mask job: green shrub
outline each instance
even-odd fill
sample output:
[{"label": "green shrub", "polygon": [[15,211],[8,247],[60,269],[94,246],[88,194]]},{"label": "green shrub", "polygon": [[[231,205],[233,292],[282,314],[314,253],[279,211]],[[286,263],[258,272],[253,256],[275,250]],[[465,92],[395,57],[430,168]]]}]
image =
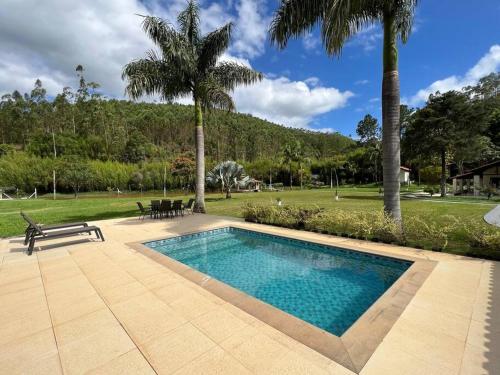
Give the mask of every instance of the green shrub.
[{"label": "green shrub", "polygon": [[403,243],[403,235],[400,224],[395,221],[392,217],[382,210],[374,213],[372,218],[373,222],[373,237],[383,242],[390,243],[395,242],[399,244]]},{"label": "green shrub", "polygon": [[415,216],[411,216],[405,219],[404,224],[404,230],[405,240],[409,242],[412,245],[424,248],[424,244],[429,244],[432,250],[441,251],[445,249],[448,244],[449,234],[456,230],[458,223],[457,219],[451,216],[447,215],[438,223],[429,220],[425,218]]},{"label": "green shrub", "polygon": [[472,221],[468,221],[464,226],[467,241],[471,249],[468,255],[479,255],[485,257],[496,259],[500,259],[500,230],[492,226],[482,223]]},{"label": "green shrub", "polygon": [[298,229],[303,229],[307,220],[311,217],[317,214],[320,211],[318,207],[306,208],[295,206],[280,206],[248,203],[243,206],[243,217],[248,221],[267,224],[283,226],[284,227]]}]

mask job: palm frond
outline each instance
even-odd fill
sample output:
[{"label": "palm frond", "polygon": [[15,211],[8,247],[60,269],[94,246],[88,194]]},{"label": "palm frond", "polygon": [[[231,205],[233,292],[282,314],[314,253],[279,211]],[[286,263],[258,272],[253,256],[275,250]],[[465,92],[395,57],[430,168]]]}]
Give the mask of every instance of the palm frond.
[{"label": "palm frond", "polygon": [[403,43],[406,43],[412,31],[415,12],[418,0],[400,0],[400,3],[396,10],[396,24],[399,35]]},{"label": "palm frond", "polygon": [[145,95],[158,95],[165,100],[170,100],[190,93],[191,89],[189,84],[185,80],[181,71],[167,67],[162,60],[149,58],[147,59],[141,59],[133,61],[125,66],[122,73],[122,78],[128,82],[125,90],[127,95],[133,99],[137,99]]},{"label": "palm frond", "polygon": [[176,33],[175,29],[166,21],[158,17],[150,16],[144,16],[144,19],[142,23],[142,27],[144,31],[149,37],[156,45],[160,45],[164,43],[169,39],[170,39],[172,34]]},{"label": "palm frond", "polygon": [[323,43],[329,55],[339,55],[345,42],[367,26],[382,19],[383,9],[383,0],[337,0],[335,1],[330,1],[325,9],[324,17],[321,32]]},{"label": "palm frond", "polygon": [[189,0],[185,9],[179,13],[177,19],[180,29],[181,34],[194,46],[198,44],[200,33],[200,28],[199,7],[196,1],[192,0]]},{"label": "palm frond", "polygon": [[230,42],[231,37],[232,23],[228,23],[222,27],[206,35],[201,41],[201,46],[198,58],[198,71],[205,71],[209,68],[215,66],[217,60],[228,47]]},{"label": "palm frond", "polygon": [[238,85],[248,85],[259,81],[263,79],[263,74],[243,65],[233,62],[226,62],[221,63],[210,70],[212,77],[223,87],[227,90],[233,90]]},{"label": "palm frond", "polygon": [[285,48],[290,38],[297,38],[312,30],[315,24],[323,18],[324,10],[328,0],[282,0],[280,6],[274,15],[269,31],[271,43],[275,44],[281,49]]},{"label": "palm frond", "polygon": [[201,101],[203,109],[206,110],[217,109],[224,110],[229,112],[234,110],[235,106],[233,101],[231,97],[223,87],[215,80],[211,77],[210,77],[200,84],[199,85],[196,94],[197,98]]}]

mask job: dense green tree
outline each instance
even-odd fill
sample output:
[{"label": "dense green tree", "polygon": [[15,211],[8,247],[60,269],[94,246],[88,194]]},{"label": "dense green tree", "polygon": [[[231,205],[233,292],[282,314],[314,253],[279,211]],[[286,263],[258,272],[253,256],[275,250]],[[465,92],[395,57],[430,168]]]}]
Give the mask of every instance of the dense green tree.
[{"label": "dense green tree", "polygon": [[196,1],[189,0],[186,7],[178,16],[179,30],[176,30],[165,21],[156,17],[145,17],[143,24],[144,30],[160,50],[159,54],[153,50],[149,52],[147,58],[134,61],[125,66],[122,76],[128,81],[127,92],[133,98],[138,98],[145,94],[158,95],[166,101],[189,95],[193,98],[195,114],[196,174],[196,201],[194,211],[205,212],[204,190],[205,176],[205,158],[203,120],[203,109],[216,108],[234,110],[234,104],[228,93],[240,84],[250,84],[261,79],[261,74],[243,65],[232,62],[218,62],[221,56],[229,46],[231,36],[232,24],[228,24],[202,37],[200,30],[199,7]]},{"label": "dense green tree", "polygon": [[362,120],[358,122],[356,129],[357,134],[360,138],[360,142],[363,144],[373,144],[379,141],[380,137],[380,130],[379,125],[377,119],[369,114],[367,114]]},{"label": "dense green tree", "polygon": [[425,107],[416,112],[412,121],[405,132],[405,144],[411,147],[409,154],[434,156],[439,158],[441,167],[441,196],[446,196],[446,166],[447,160],[451,159],[454,152],[467,149],[469,153],[479,153],[480,151],[474,144],[481,135],[481,129],[484,127],[482,117],[477,115],[466,94],[452,91],[442,94],[431,95]]},{"label": "dense green tree", "polygon": [[280,6],[276,13],[271,25],[271,40],[281,48],[285,47],[290,38],[300,36],[313,29],[316,23],[321,23],[321,36],[326,50],[329,55],[339,55],[347,40],[368,25],[379,22],[383,25],[383,80],[382,84],[383,160],[384,208],[397,221],[401,221],[399,176],[400,168],[400,125],[399,121],[400,91],[399,85],[397,40],[398,36],[405,44],[412,30],[413,17],[417,0],[374,0],[370,1],[354,0],[349,1],[327,0],[281,0]]}]

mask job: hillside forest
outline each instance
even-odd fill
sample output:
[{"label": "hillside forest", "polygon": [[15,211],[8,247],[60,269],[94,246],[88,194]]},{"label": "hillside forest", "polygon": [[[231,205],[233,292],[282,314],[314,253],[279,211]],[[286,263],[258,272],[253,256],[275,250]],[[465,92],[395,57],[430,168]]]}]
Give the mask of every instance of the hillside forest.
[{"label": "hillside forest", "polygon": [[[190,106],[171,103],[135,102],[108,98],[101,94],[98,83],[86,80],[83,67],[78,66],[76,70],[80,83],[76,89],[67,87],[55,97],[48,96],[42,82],[38,79],[30,93],[13,92],[2,96],[0,102],[0,189],[18,194],[31,192],[36,188],[39,193],[52,192],[55,173],[57,190],[63,192],[127,190],[193,189],[194,181],[194,152],[193,111]],[[223,160],[233,160],[243,165],[247,174],[268,183],[311,187],[329,185],[335,173],[340,183],[358,184],[379,183],[382,175],[380,127],[377,119],[368,114],[357,123],[357,138],[353,139],[338,133],[324,133],[282,126],[245,114],[212,110],[205,117],[207,171]],[[435,93],[421,109],[401,107],[402,162],[412,170],[412,179],[418,183],[438,184],[442,173],[449,173],[449,167],[442,171],[443,162],[460,171],[500,157],[500,73],[486,76],[475,86],[442,94]]]}]

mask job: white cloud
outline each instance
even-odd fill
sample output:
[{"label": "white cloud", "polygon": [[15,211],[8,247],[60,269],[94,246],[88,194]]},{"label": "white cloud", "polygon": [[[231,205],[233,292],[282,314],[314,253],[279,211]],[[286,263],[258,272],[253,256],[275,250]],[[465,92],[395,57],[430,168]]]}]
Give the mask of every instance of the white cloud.
[{"label": "white cloud", "polygon": [[357,82],[356,80],[354,84],[357,85],[367,85],[370,81],[366,79],[362,80],[358,80]]},{"label": "white cloud", "polygon": [[429,95],[437,92],[438,91],[442,93],[454,90],[460,90],[464,87],[476,84],[480,79],[490,73],[498,71],[500,64],[500,45],[493,45],[487,53],[470,69],[462,77],[454,75],[434,82],[427,87],[418,91],[416,94],[409,98],[403,98],[402,102],[413,106],[417,106],[427,101]]},{"label": "white cloud", "polygon": [[382,38],[383,34],[379,25],[371,24],[373,25],[369,25],[356,34],[346,45],[347,46],[361,47],[364,52],[369,52],[375,49],[377,45]]},{"label": "white cloud", "polygon": [[[86,79],[101,83],[101,92],[110,97],[123,98],[125,85],[121,78],[121,72],[124,65],[134,59],[143,57],[152,44],[141,29],[141,19],[136,14],[154,14],[175,22],[176,15],[185,5],[185,0],[171,0],[167,2],[156,0],[91,0],[76,2],[61,0],[8,0],[3,2],[0,11],[0,94],[18,89],[22,92],[30,92],[37,77],[41,79],[49,95],[56,95],[66,86],[77,87],[75,68],[78,64],[84,65]],[[234,95],[237,110],[290,126],[307,127],[314,117],[345,106],[353,94],[348,91],[341,91],[333,87],[322,87],[318,78],[312,77],[304,81],[294,81],[285,77],[289,72],[283,72],[278,75],[269,75],[260,83],[247,87],[236,88]],[[236,61],[247,66],[251,66],[250,60],[264,52],[269,20],[266,16],[264,0],[235,0],[231,2],[221,0],[203,7],[201,11],[202,31],[206,32],[231,20],[237,24],[229,54],[224,55],[222,59]],[[191,97],[178,99],[182,103],[191,103]],[[155,98],[143,98],[150,101]]]},{"label": "white cloud", "polygon": [[316,49],[320,44],[321,43],[320,39],[315,36],[310,32],[309,31],[302,39],[302,43],[305,49],[309,51],[311,51],[316,50]]},{"label": "white cloud", "polygon": [[265,1],[261,0],[240,0],[236,5],[238,17],[235,27],[235,33],[234,31],[235,40],[231,47],[230,51],[239,56],[244,57],[253,58],[263,54],[265,47],[268,26],[270,21],[269,17],[265,17]]},{"label": "white cloud", "polygon": [[285,77],[281,77],[274,79],[264,78],[262,82],[246,87],[238,87],[234,93],[234,97],[238,111],[251,114],[273,122],[290,126],[307,128],[314,117],[344,107],[353,95],[351,91],[341,91],[332,87],[314,87],[302,81],[292,81]]},{"label": "white cloud", "polygon": [[[154,14],[175,22],[176,16],[185,5],[185,0],[171,0],[167,3],[156,0],[143,1],[135,0],[91,0],[76,2],[70,2],[63,0],[9,0],[2,2],[0,13],[0,54],[2,58],[0,65],[0,93],[10,92],[16,89],[26,93],[31,90],[36,79],[40,78],[50,95],[55,95],[65,86],[75,87],[77,83],[75,72],[76,65],[80,64],[84,66],[86,79],[101,83],[103,94],[114,97],[123,97],[125,84],[121,79],[121,72],[124,65],[134,59],[142,57],[152,44],[141,28],[141,18],[136,15]],[[231,21],[237,23],[230,52],[241,58],[252,58],[264,52],[268,20],[263,15],[263,5],[260,0],[239,0],[234,2],[237,12],[236,17],[230,14],[225,2],[212,3],[201,9],[202,32],[206,32]]]},{"label": "white cloud", "polygon": [[75,66],[81,64],[86,68],[86,79],[99,82],[107,94],[122,97],[124,85],[120,78],[123,65],[135,58],[142,56],[147,48],[151,45],[140,27],[140,19],[136,14],[149,14],[148,10],[140,3],[133,0],[96,0],[92,2],[68,2],[59,0],[4,1],[0,15],[0,53],[2,57],[2,64],[0,68],[0,87],[3,92],[15,90],[30,91],[36,78],[41,79],[49,94],[54,95],[64,86],[76,86]]},{"label": "white cloud", "polygon": [[315,76],[311,77],[310,77],[304,80],[304,82],[310,86],[315,87],[319,85],[320,83],[320,79],[317,77],[313,77]]}]

